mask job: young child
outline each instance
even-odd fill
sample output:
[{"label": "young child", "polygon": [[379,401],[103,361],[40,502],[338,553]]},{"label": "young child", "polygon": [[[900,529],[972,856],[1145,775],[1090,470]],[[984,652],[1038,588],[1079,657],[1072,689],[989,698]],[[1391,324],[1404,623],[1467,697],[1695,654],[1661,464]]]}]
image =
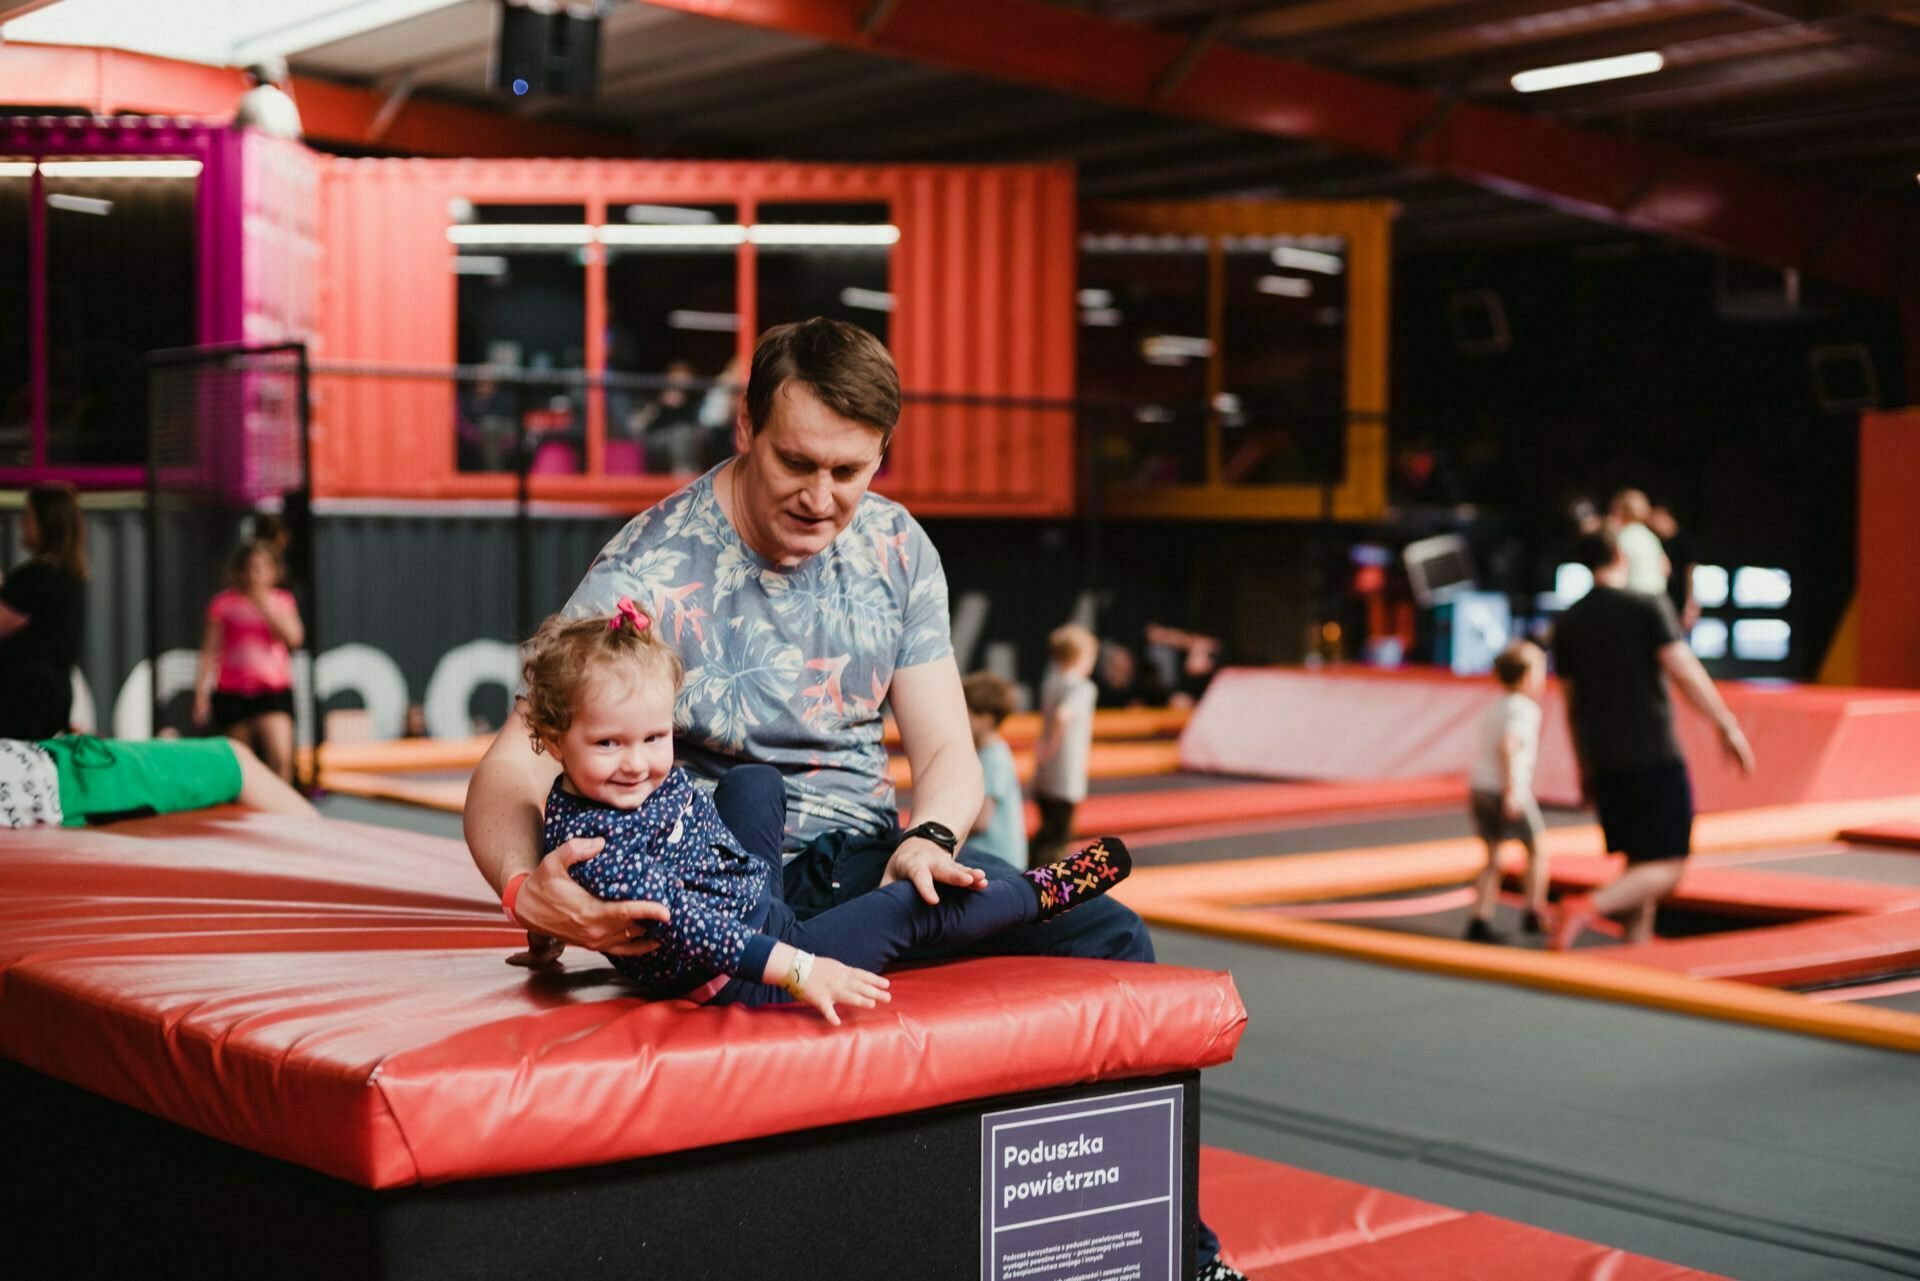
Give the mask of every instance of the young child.
[{"label": "young child", "polygon": [[[549,852],[576,836],[604,837],[602,852],[567,869],[575,881],[604,901],[647,900],[665,906],[669,918],[650,927],[659,948],[640,956],[609,955],[615,966],[655,998],[685,997],[701,1003],[763,1005],[790,998],[812,1005],[837,1026],[836,1005],[870,1008],[889,999],[887,980],[874,972],[913,948],[932,944],[961,945],[1019,924],[1048,920],[1106,891],[1130,872],[1129,854],[1117,839],[1098,842],[1071,858],[977,890],[946,888],[937,907],[923,903],[910,881],[894,882],[801,922],[784,903],[778,849],[747,851],[722,821],[714,804],[673,761],[673,719],[682,661],[629,598],[612,618],[550,619],[538,630],[525,665],[526,717],[537,751],[550,753],[562,767],[547,801],[542,847]],[[509,881],[503,898],[510,914],[523,874]],[[732,773],[772,773],[769,766],[742,766]]]},{"label": "young child", "polygon": [[1470,941],[1498,941],[1500,937],[1492,927],[1497,893],[1501,879],[1497,855],[1503,839],[1518,839],[1527,852],[1525,929],[1539,933],[1547,899],[1547,866],[1541,843],[1543,821],[1531,788],[1543,716],[1538,701],[1545,686],[1546,666],[1543,650],[1522,639],[1509,645],[1494,661],[1494,671],[1505,692],[1481,715],[1476,755],[1470,779],[1470,808],[1476,828],[1487,849],[1487,863],[1476,880],[1477,900],[1466,936]]},{"label": "young child", "polygon": [[1012,684],[991,672],[981,671],[968,676],[963,684],[975,748],[980,758],[985,784],[985,800],[967,843],[976,851],[992,855],[1013,866],[1024,868],[1030,863],[1023,798],[1012,751],[998,730],[1016,706]]},{"label": "young child", "polygon": [[1037,747],[1033,789],[1041,821],[1033,842],[1035,858],[1051,858],[1065,848],[1071,836],[1074,812],[1088,791],[1088,764],[1098,690],[1091,678],[1099,652],[1098,639],[1086,628],[1072,623],[1055,629],[1049,637],[1050,666],[1042,688],[1043,730]]},{"label": "young child", "polygon": [[245,745],[226,739],[104,740],[86,735],[69,735],[44,740],[0,739],[0,829],[50,825],[74,827],[234,803],[267,812],[319,817],[308,801],[269,769]]}]

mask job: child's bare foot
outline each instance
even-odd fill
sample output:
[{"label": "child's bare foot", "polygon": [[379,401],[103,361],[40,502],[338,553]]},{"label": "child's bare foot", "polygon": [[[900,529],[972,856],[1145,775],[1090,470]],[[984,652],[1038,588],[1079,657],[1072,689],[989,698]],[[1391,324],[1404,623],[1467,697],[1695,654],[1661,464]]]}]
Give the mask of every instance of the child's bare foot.
[{"label": "child's bare foot", "polygon": [[547,968],[557,964],[566,946],[564,942],[556,937],[529,931],[527,935],[527,949],[506,959],[508,964],[535,969]]}]

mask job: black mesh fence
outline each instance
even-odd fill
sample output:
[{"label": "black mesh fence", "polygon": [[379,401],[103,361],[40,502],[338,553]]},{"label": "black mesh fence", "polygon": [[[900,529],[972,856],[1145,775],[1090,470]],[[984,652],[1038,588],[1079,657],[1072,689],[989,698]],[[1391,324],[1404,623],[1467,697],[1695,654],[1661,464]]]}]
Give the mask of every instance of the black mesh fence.
[{"label": "black mesh fence", "polygon": [[272,542],[280,554],[283,587],[293,594],[306,628],[305,642],[293,656],[292,687],[296,743],[313,747],[321,731],[314,707],[311,654],[318,651],[316,594],[319,584],[311,519],[307,357],[303,344],[269,346],[220,346],[157,352],[148,359],[149,453],[147,646],[152,685],[153,731],[156,735],[211,733],[213,727],[196,712],[194,695],[210,601],[232,582],[232,566],[239,550],[257,539]]}]

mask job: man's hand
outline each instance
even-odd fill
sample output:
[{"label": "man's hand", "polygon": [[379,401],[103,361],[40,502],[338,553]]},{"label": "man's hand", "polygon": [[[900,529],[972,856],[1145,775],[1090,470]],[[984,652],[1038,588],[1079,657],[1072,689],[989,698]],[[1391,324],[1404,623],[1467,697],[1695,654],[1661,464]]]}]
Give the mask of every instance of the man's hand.
[{"label": "man's hand", "polygon": [[916,837],[904,841],[897,847],[888,862],[880,882],[884,886],[899,880],[911,880],[923,901],[932,906],[939,902],[935,884],[947,884],[976,890],[985,888],[988,881],[984,872],[963,865],[938,845],[923,838]]},{"label": "man's hand", "polygon": [[1737,765],[1745,776],[1752,776],[1757,764],[1752,749],[1738,723],[1729,719],[1719,726],[1724,751]]},{"label": "man's hand", "polygon": [[543,860],[522,885],[514,905],[515,916],[531,935],[547,935],[559,945],[570,943],[603,953],[638,956],[658,948],[658,942],[644,935],[644,922],[669,920],[669,908],[652,901],[603,901],[573,882],[566,869],[600,853],[606,842],[598,837],[580,837],[564,843]]},{"label": "man's hand", "polygon": [[889,981],[879,975],[856,968],[827,956],[816,956],[806,982],[799,992],[799,999],[819,1010],[830,1024],[838,1027],[842,1022],[835,1009],[836,1003],[858,1008],[874,1008],[877,1004],[890,1002]]}]

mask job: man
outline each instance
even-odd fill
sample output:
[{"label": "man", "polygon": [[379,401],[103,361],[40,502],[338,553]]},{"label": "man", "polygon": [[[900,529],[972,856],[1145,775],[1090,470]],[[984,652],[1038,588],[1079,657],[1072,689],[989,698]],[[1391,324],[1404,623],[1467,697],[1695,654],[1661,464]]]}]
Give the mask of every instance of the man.
[{"label": "man", "polygon": [[1565,900],[1547,919],[1550,947],[1569,948],[1591,919],[1627,913],[1629,942],[1645,942],[1651,935],[1657,902],[1678,886],[1690,851],[1692,800],[1686,765],[1674,734],[1666,679],[1716,725],[1725,751],[1747,775],[1753,773],[1754,756],[1739,726],[1684,639],[1667,597],[1629,590],[1629,566],[1615,531],[1604,528],[1581,537],[1578,556],[1594,573],[1595,587],[1568,610],[1555,627],[1553,649],[1585,795],[1596,805],[1609,851],[1626,856],[1627,870],[1594,893]]},{"label": "man", "polygon": [[[904,507],[868,492],[900,414],[899,380],[890,355],[871,334],[840,322],[820,318],[768,331],[756,350],[735,434],[737,456],[634,520],[604,548],[565,607],[569,614],[610,614],[622,595],[638,601],[681,654],[688,673],[676,711],[679,762],[697,776],[713,779],[737,763],[776,765],[787,781],[785,898],[802,919],[883,883],[908,879],[931,904],[940,885],[973,889],[1019,870],[976,853],[956,858],[956,833],[968,833],[983,801],[983,782],[951,640],[946,582],[938,554]],[[533,754],[517,709],[474,774],[465,810],[465,833],[477,865],[498,891],[524,871],[513,914],[533,932],[614,954],[640,954],[654,945],[642,936],[657,904],[599,901],[573,883],[565,868],[599,852],[599,840],[575,840],[539,861],[542,802],[555,774],[551,761]],[[1142,921],[1124,906],[1103,898],[1054,921],[999,934],[976,951],[1152,961],[1152,944]],[[882,736],[882,704],[891,708],[913,770],[915,827],[900,833]],[[1217,1258],[1218,1240],[1201,1226],[1201,1277],[1235,1278]],[[558,954],[558,945],[521,958],[536,964]]]}]

